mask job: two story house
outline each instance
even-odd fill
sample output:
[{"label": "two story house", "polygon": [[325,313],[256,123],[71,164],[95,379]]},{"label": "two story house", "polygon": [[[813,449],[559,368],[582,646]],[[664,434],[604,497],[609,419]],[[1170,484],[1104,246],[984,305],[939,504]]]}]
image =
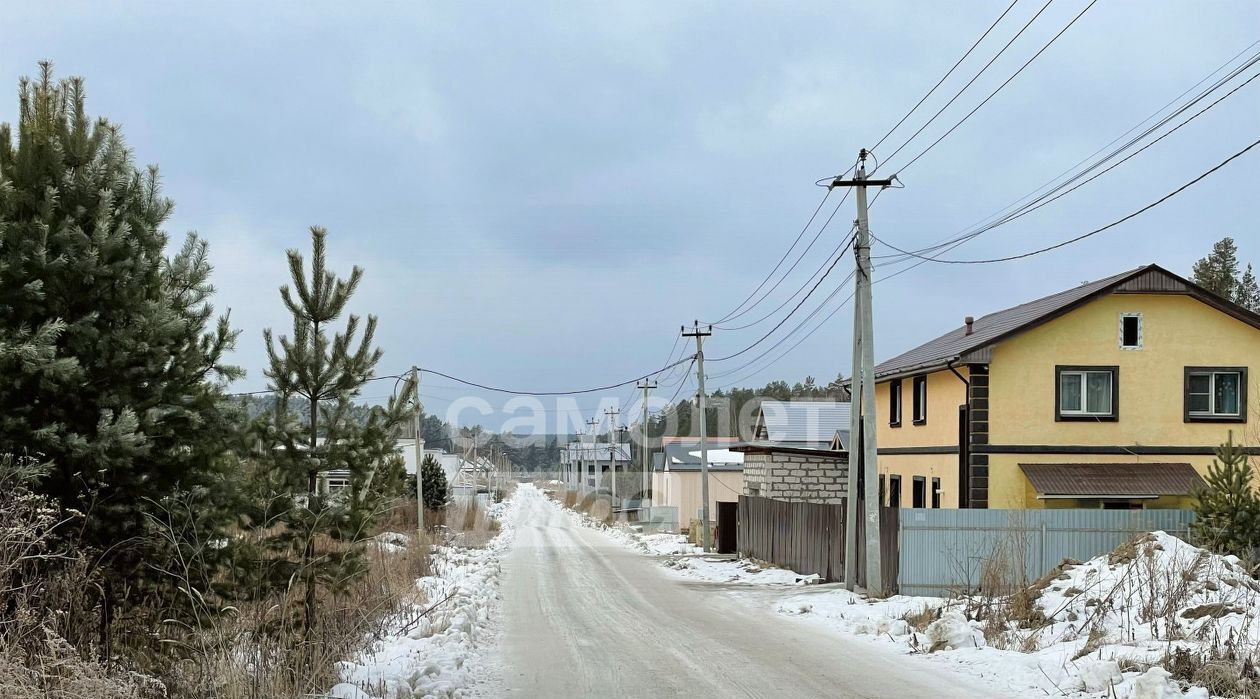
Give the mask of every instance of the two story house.
[{"label": "two story house", "polygon": [[1260,431],[1255,371],[1260,371],[1260,316],[1152,264],[974,319],[967,317],[963,326],[876,366],[878,467],[886,502],[905,507],[1035,508],[1048,507],[1155,508],[1188,506],[1217,445],[1232,431],[1237,442],[1248,440],[1253,454]]}]

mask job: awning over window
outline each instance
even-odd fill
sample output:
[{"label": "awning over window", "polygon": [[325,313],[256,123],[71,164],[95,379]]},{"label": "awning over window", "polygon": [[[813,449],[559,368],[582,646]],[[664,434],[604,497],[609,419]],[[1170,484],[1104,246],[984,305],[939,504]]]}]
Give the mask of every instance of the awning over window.
[{"label": "awning over window", "polygon": [[1167,495],[1186,495],[1205,483],[1189,463],[1038,463],[1019,465],[1040,499],[1067,498],[1133,499],[1151,499]]}]

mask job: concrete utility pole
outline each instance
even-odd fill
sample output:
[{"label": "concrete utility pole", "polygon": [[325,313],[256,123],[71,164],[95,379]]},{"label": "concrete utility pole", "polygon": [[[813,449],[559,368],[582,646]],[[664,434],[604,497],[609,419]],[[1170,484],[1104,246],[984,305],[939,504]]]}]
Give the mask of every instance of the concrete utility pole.
[{"label": "concrete utility pole", "polygon": [[424,442],[421,436],[422,418],[419,388],[420,377],[418,367],[412,366],[413,396],[416,411],[415,418],[415,425],[414,444],[416,464],[416,478],[418,509],[418,541],[423,539],[424,524],[425,518],[423,492],[424,494],[422,473],[424,454]]},{"label": "concrete utility pole", "polygon": [[648,391],[657,387],[657,382],[644,380],[636,386],[643,390],[642,409],[642,437],[641,446],[642,478],[643,482],[640,497],[640,511],[644,508],[643,502],[651,488],[650,475],[650,465],[648,447],[648,426],[649,422],[648,405]]},{"label": "concrete utility pole", "polygon": [[702,346],[703,338],[712,335],[712,325],[705,331],[700,330],[698,321],[693,321],[693,331],[688,332],[682,327],[682,336],[696,338],[696,360],[698,387],[698,404],[700,428],[701,474],[702,495],[701,518],[703,550],[707,553],[712,551],[711,532],[709,524],[709,479],[707,437],[707,419],[703,364],[704,358]]},{"label": "concrete utility pole", "polygon": [[[856,187],[857,215],[854,249],[856,258],[855,323],[856,336],[855,340],[854,371],[851,380],[851,413],[856,414],[860,411],[860,419],[851,420],[848,501],[854,504],[849,510],[855,511],[855,474],[859,462],[864,481],[865,539],[868,595],[881,595],[884,591],[880,546],[880,513],[875,416],[872,296],[867,191],[868,186],[887,187],[892,185],[892,179],[867,179],[865,170],[866,148],[859,152],[859,164],[852,180],[837,178],[831,183],[831,187]],[[846,586],[851,585],[853,568],[849,564],[854,559],[846,557]],[[856,542],[846,542],[846,555],[856,547]],[[853,458],[861,444],[860,462]],[[855,527],[849,529],[846,536],[855,537]]]},{"label": "concrete utility pole", "polygon": [[605,413],[608,417],[609,421],[608,430],[609,428],[610,483],[611,495],[614,500],[617,496],[615,451],[616,443],[615,435],[616,431],[616,419],[619,414],[620,410],[615,408],[605,409]]},{"label": "concrete utility pole", "polygon": [[[595,470],[598,466],[597,451],[595,448],[595,439],[596,431],[599,421],[597,417],[593,417],[587,421],[588,429],[588,435],[590,438],[592,463],[591,470],[591,478],[595,479]],[[586,486],[586,473],[584,468],[582,478],[584,489]],[[582,448],[585,452],[586,447],[583,444]]]}]

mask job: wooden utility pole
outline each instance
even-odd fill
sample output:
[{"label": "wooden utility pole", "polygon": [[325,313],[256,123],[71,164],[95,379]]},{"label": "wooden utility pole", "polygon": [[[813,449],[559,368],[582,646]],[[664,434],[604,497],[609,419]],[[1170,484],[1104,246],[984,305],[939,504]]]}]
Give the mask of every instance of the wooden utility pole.
[{"label": "wooden utility pole", "polygon": [[694,337],[696,344],[696,359],[698,390],[697,397],[700,427],[701,477],[702,492],[701,519],[703,549],[706,553],[711,552],[711,532],[709,522],[709,479],[707,437],[707,420],[704,372],[703,338],[712,335],[712,325],[702,332],[697,321],[693,321],[693,331],[687,332],[684,325],[682,329],[682,337]]},{"label": "wooden utility pole", "polygon": [[[872,292],[867,193],[867,186],[890,187],[893,179],[868,179],[865,172],[866,148],[859,152],[859,164],[852,180],[836,178],[830,187],[855,187],[857,204],[856,234],[854,249],[856,259],[855,322],[855,348],[851,381],[851,413],[856,416],[851,421],[847,495],[848,511],[856,513],[856,475],[860,467],[864,482],[863,497],[864,502],[867,591],[869,595],[880,595],[884,592],[880,546],[880,511],[875,420]],[[852,589],[856,575],[855,556],[849,556],[850,551],[856,553],[856,527],[848,527],[846,533],[846,586]],[[849,516],[846,523],[856,521],[855,516]]]}]

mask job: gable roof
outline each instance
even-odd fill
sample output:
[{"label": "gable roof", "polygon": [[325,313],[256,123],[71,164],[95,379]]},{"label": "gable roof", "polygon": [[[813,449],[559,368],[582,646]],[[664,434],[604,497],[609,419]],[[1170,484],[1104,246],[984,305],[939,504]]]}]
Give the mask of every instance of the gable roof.
[{"label": "gable roof", "polygon": [[841,442],[847,445],[850,426],[850,403],[834,401],[782,401],[766,399],[760,402],[753,438],[758,440],[791,445],[814,445],[818,448],[828,449],[838,431],[841,435]]},{"label": "gable roof", "polygon": [[1219,296],[1157,265],[1151,264],[976,318],[969,335],[965,325],[877,365],[874,373],[878,380],[942,367],[956,362],[987,361],[986,350],[1002,340],[1053,319],[1109,293],[1185,294],[1260,330],[1260,315]]}]

